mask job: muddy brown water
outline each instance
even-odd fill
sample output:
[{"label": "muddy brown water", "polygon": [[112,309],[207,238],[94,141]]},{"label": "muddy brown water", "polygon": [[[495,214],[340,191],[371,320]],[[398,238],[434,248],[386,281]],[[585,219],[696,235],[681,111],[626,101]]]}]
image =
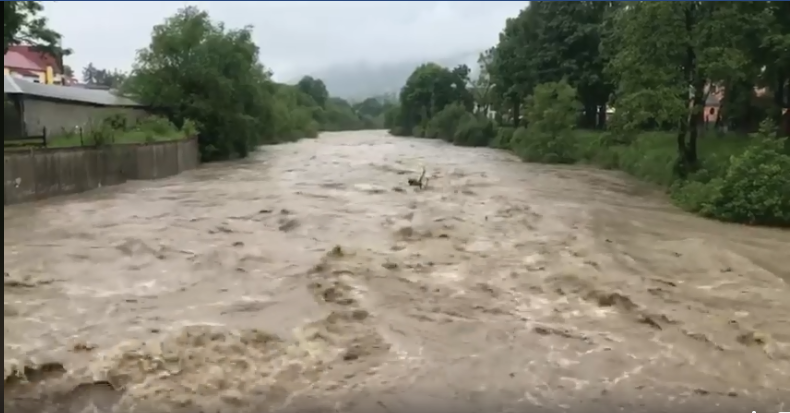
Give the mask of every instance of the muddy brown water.
[{"label": "muddy brown water", "polygon": [[[87,406],[116,411],[262,411],[312,406],[345,410],[411,411],[420,407],[501,411],[518,406],[557,408],[621,406],[633,411],[682,406],[719,411],[723,407],[782,410],[790,392],[790,232],[720,224],[691,216],[668,205],[661,193],[613,173],[584,168],[529,165],[496,150],[459,148],[433,141],[393,138],[382,132],[326,134],[318,139],[266,148],[243,162],[212,165],[168,180],[134,183],[44,202],[4,207],[4,406],[16,411],[42,409],[42,399],[55,411],[80,411]],[[425,166],[429,180],[427,190],[416,191],[405,184]]]}]

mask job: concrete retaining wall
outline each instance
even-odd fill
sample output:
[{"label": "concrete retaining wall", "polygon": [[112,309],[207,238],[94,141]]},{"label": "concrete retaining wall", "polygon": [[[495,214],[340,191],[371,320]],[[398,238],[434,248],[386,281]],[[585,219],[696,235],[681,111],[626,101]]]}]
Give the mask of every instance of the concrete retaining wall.
[{"label": "concrete retaining wall", "polygon": [[104,186],[121,184],[129,180],[146,180],[170,177],[199,166],[199,156],[197,138],[183,141],[133,145],[115,145],[102,148],[54,148],[4,152],[4,205],[8,205],[49,198],[55,196],[82,192]]}]

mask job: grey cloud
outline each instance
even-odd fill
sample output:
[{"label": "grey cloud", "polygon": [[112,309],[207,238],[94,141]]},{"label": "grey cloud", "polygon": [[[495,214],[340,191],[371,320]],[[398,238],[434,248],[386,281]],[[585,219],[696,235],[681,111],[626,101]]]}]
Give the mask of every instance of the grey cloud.
[{"label": "grey cloud", "polygon": [[314,1],[292,2],[210,2],[47,2],[47,14],[53,27],[64,35],[64,44],[76,51],[67,61],[78,71],[92,61],[97,67],[128,69],[133,61],[135,51],[148,43],[151,28],[183,6],[193,4],[209,11],[213,18],[224,23],[229,27],[254,26],[256,41],[261,49],[261,60],[281,79],[335,65],[359,62],[374,63],[391,63],[407,60],[439,58],[459,53],[484,49],[494,44],[506,18],[515,16],[528,2],[481,1],[477,2],[328,2]]}]

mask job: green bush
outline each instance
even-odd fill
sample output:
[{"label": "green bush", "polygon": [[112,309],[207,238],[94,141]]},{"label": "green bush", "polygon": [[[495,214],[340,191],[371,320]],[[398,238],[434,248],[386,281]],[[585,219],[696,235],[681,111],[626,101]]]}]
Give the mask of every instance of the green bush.
[{"label": "green bush", "polygon": [[572,131],[563,132],[554,135],[530,128],[522,128],[517,129],[514,134],[512,140],[513,152],[527,162],[552,163],[567,164],[576,162],[576,139]]},{"label": "green bush", "polygon": [[454,134],[453,143],[458,146],[479,147],[484,147],[489,146],[495,135],[495,127],[492,121],[486,118],[477,116],[467,113],[460,122]]},{"label": "green bush", "polygon": [[455,103],[447,106],[437,113],[428,123],[425,132],[425,137],[433,139],[440,139],[451,142],[455,139],[457,129],[461,123],[469,114],[462,104]]},{"label": "green bush", "polygon": [[178,130],[169,120],[163,117],[155,116],[148,116],[139,120],[134,129],[149,131],[156,135],[165,135],[172,134],[173,132]]},{"label": "green bush", "polygon": [[128,130],[129,125],[128,124],[128,118],[122,113],[115,113],[105,117],[104,121],[109,127],[115,130],[122,131]]},{"label": "green bush", "polygon": [[199,125],[195,122],[189,119],[186,119],[181,127],[181,131],[185,137],[193,138],[197,136],[199,129]]},{"label": "green bush", "polygon": [[764,225],[790,226],[790,156],[783,153],[785,142],[774,138],[759,138],[756,143],[741,154],[732,157],[729,168],[721,180],[714,179],[707,185],[711,187],[711,200],[705,203],[702,212],[710,216],[723,220]]},{"label": "green bush", "polygon": [[530,121],[527,129],[515,132],[513,140],[515,153],[526,161],[553,163],[573,163],[577,161],[576,138],[574,128],[581,106],[577,99],[576,90],[564,81],[538,85],[534,90],[533,96],[529,100],[527,105],[526,118]]},{"label": "green bush", "polygon": [[496,136],[492,140],[490,144],[491,147],[499,149],[512,149],[512,142],[514,133],[516,129],[512,127],[499,127],[496,132]]},{"label": "green bush", "polygon": [[[699,136],[698,149],[701,157],[699,168],[681,180],[673,171],[677,156],[676,142],[673,134],[665,132],[645,132],[629,137],[630,144],[613,143],[609,134],[600,132],[575,131],[577,159],[606,168],[622,170],[642,180],[666,187],[674,203],[686,210],[720,220],[761,225],[790,226],[790,157],[782,152],[787,142],[776,139],[769,133],[764,136],[749,137],[736,135],[717,136],[713,134]],[[525,129],[516,134],[528,134]]]}]

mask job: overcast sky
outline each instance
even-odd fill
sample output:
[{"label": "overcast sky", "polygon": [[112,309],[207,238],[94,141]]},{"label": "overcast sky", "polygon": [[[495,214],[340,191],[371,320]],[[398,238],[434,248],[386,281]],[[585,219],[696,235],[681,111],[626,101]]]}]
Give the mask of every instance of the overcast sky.
[{"label": "overcast sky", "polygon": [[91,61],[98,68],[129,70],[136,50],[149,44],[151,28],[188,3],[208,11],[212,17],[233,28],[251,24],[255,29],[255,39],[260,48],[262,62],[274,71],[278,79],[289,79],[323,67],[355,62],[384,63],[416,59],[440,58],[458,53],[482,50],[495,44],[506,18],[515,16],[528,2],[487,1],[465,2],[429,1],[423,2],[325,1],[282,2],[270,1],[238,2],[231,1],[179,2],[174,1],[140,2],[99,1],[95,2],[46,2],[46,13],[52,27],[64,36],[64,45],[75,51],[66,61],[78,74]]}]

